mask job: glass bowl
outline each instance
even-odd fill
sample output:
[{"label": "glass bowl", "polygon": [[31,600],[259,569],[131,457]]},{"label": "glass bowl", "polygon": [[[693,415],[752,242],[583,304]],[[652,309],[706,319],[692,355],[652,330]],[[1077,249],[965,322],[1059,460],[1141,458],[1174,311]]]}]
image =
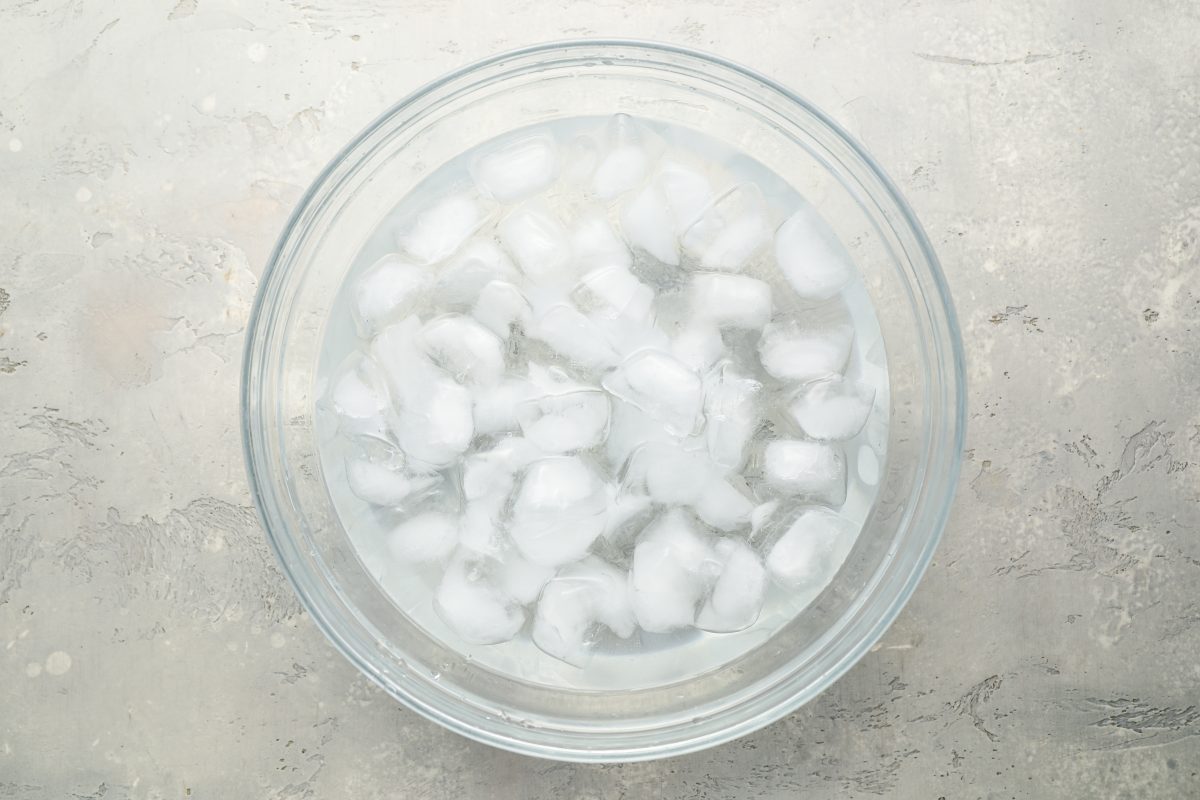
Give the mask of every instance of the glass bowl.
[{"label": "glass bowl", "polygon": [[[364,130],[323,170],[295,209],[266,267],[248,329],[242,388],[242,423],[249,482],[271,545],[313,620],[358,668],[403,704],[465,736],[519,753],[575,761],[628,761],[675,755],[715,745],[760,728],[815,697],[863,656],[897,616],[928,564],[943,529],[960,467],[965,421],[965,392],[961,343],[950,298],[932,248],[908,205],[871,157],[828,117],[789,90],[741,66],[683,48],[630,41],[580,41],[541,45],[493,57],[444,77],[399,102]],[[878,496],[862,534],[841,570],[813,604],[760,645],[715,669],[674,684],[626,691],[567,690],[521,681],[481,666],[428,635],[395,607],[360,563],[333,508],[323,479],[314,428],[316,368],[332,300],[361,246],[396,202],[438,166],[469,148],[510,129],[565,117],[606,115],[620,112],[693,127],[753,156],[797,188],[819,211],[854,255],[879,320],[889,370],[891,410]]]}]

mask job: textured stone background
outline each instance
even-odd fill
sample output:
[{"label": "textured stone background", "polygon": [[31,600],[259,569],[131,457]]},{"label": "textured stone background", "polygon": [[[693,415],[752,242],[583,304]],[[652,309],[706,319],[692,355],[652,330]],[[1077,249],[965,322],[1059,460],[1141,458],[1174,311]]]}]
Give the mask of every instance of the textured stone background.
[{"label": "textured stone background", "polygon": [[[866,3],[745,0],[561,3],[418,0],[1,0],[0,18],[0,798],[793,798],[1197,797],[1200,793],[1200,518],[1197,509],[1200,416],[1197,412],[1200,224],[1200,6],[1190,0],[994,3],[984,0]],[[694,45],[748,64],[802,91],[859,136],[907,192],[940,252],[962,319],[971,383],[968,458],[946,538],[920,590],[880,645],[822,698],[766,730],[700,755],[631,766],[579,767],[514,757],[453,736],[393,703],[333,651],[298,607],[265,547],[244,485],[235,400],[243,329],[261,266],[292,204],[333,151],[387,105],[435,75],[498,50],[557,37],[632,35]]]}]

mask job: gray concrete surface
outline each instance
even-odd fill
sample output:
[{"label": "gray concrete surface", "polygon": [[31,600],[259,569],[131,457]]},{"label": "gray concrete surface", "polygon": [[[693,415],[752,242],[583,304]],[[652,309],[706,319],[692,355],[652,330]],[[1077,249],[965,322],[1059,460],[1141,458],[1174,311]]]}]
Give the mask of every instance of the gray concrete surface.
[{"label": "gray concrete surface", "polygon": [[[761,0],[498,4],[433,0],[6,0],[0,4],[0,798],[792,798],[1179,798],[1200,796],[1200,564],[1198,362],[1200,228],[1200,7],[1188,0],[1000,3],[972,0],[878,3]],[[237,429],[237,386],[243,326],[267,251],[301,190],[338,147],[386,105],[437,74],[498,50],[555,37],[635,35],[703,47],[751,65],[805,93],[860,137],[907,192],[941,254],[963,324],[971,378],[969,447],[958,499],[939,555],[914,599],[878,647],[820,699],[765,730],[709,752],[657,763],[595,767],[559,765],[513,756],[462,740],[393,703],[333,651],[299,608],[265,547],[245,487]]]}]

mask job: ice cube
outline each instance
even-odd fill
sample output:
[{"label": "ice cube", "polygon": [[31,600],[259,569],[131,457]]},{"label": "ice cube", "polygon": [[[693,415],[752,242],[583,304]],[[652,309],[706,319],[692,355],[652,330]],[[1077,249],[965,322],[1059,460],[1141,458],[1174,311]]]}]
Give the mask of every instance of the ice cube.
[{"label": "ice cube", "polygon": [[509,203],[529,197],[546,188],[554,181],[558,171],[558,148],[553,136],[544,132],[535,132],[505,143],[500,147],[480,156],[472,166],[471,173],[478,187],[484,192],[502,203]]},{"label": "ice cube", "polygon": [[505,539],[502,524],[505,509],[515,483],[515,475],[530,463],[543,455],[532,443],[521,437],[513,436],[499,440],[491,450],[475,453],[464,458],[462,470],[462,494],[466,504],[460,523],[460,545],[476,552],[496,556],[505,549]]},{"label": "ice cube", "polygon": [[633,562],[629,580],[635,617],[643,630],[652,633],[661,633],[691,625],[695,621],[697,605],[719,566],[711,547],[683,512],[672,510],[665,513],[642,533],[634,549]]},{"label": "ice cube", "polygon": [[624,359],[644,350],[668,351],[670,346],[670,338],[650,320],[645,319],[639,320],[608,316],[604,312],[594,311],[588,316],[607,340],[620,359]]},{"label": "ice cube", "polygon": [[503,496],[488,495],[478,499],[466,501],[459,522],[459,549],[481,555],[495,556],[503,551],[505,544],[504,533],[501,526],[501,520],[503,513]]},{"label": "ice cube", "polygon": [[763,386],[760,382],[742,374],[729,362],[725,362],[706,377],[705,406],[706,424],[704,433],[709,458],[717,465],[732,470],[737,470],[744,466],[747,446],[761,422],[760,398]]},{"label": "ice cube", "polygon": [[521,437],[514,436],[502,439],[490,450],[471,454],[463,460],[462,483],[464,497],[469,501],[492,497],[499,497],[502,505],[513,488],[515,475],[544,453],[531,441]]},{"label": "ice cube", "polygon": [[660,421],[655,420],[634,405],[616,399],[612,401],[611,420],[608,434],[605,444],[606,455],[610,466],[613,470],[618,470],[624,465],[637,448],[647,444],[665,443],[676,444],[680,438],[669,433]]},{"label": "ice cube", "polygon": [[651,163],[650,155],[641,147],[633,144],[620,146],[606,153],[599,162],[592,176],[593,192],[602,199],[611,200],[640,184],[649,170]]},{"label": "ice cube", "polygon": [[589,184],[591,180],[599,159],[599,145],[593,137],[588,135],[580,135],[575,137],[564,146],[562,153],[562,178],[566,183],[576,185]]},{"label": "ice cube", "polygon": [[879,460],[873,448],[866,444],[862,444],[857,451],[857,472],[863,483],[872,487],[878,483],[880,469]]},{"label": "ice cube", "polygon": [[519,430],[519,423],[517,411],[520,404],[538,395],[538,390],[524,379],[505,379],[485,390],[475,393],[473,403],[473,419],[476,433],[482,435]]},{"label": "ice cube", "polygon": [[362,458],[349,458],[345,464],[347,482],[352,492],[361,499],[374,505],[389,507],[399,507],[412,496],[421,496],[440,481],[440,477],[420,474],[411,475],[406,474],[401,465],[381,463]]},{"label": "ice cube", "polygon": [[857,535],[857,528],[853,523],[831,510],[822,508],[810,508],[802,511],[793,524],[773,546],[767,556],[766,565],[775,579],[789,588],[802,589],[815,594],[825,587],[840,568],[853,546]]},{"label": "ice cube", "polygon": [[654,502],[669,506],[694,504],[708,485],[715,474],[711,463],[705,458],[703,453],[686,450],[680,445],[671,443],[647,443],[635,451],[630,459],[623,476],[623,490],[649,494]]},{"label": "ice cube", "polygon": [[654,320],[654,292],[650,287],[642,283],[627,269],[613,266],[594,269],[583,276],[580,283],[571,294],[572,299],[587,315],[601,336],[605,339],[618,355],[623,357],[642,349],[666,346],[666,336],[656,326]]},{"label": "ice cube", "polygon": [[540,202],[531,202],[514,210],[500,222],[498,228],[501,239],[507,249],[512,253],[523,273],[535,284],[552,285],[569,279],[571,272],[571,246],[566,229],[553,213]]},{"label": "ice cube", "polygon": [[453,560],[443,575],[435,595],[434,606],[441,619],[464,641],[470,644],[493,644],[510,640],[519,632],[525,621],[525,613],[518,603],[488,582],[481,560],[468,557],[458,557]]},{"label": "ice cube", "polygon": [[332,381],[328,394],[328,402],[337,415],[351,421],[357,421],[379,419],[390,408],[385,378],[376,364],[368,357],[355,355],[344,363]]},{"label": "ice cube", "polygon": [[609,400],[603,392],[593,389],[582,389],[530,399],[520,404],[517,409],[518,420],[525,437],[540,449],[548,453],[564,453],[591,448],[603,441],[609,422]]},{"label": "ice cube", "polygon": [[509,528],[511,538],[523,556],[532,562],[546,566],[561,565],[583,557],[592,543],[604,531],[607,502],[603,484],[585,462],[573,455],[541,459],[531,464],[522,477],[513,505]]},{"label": "ice cube", "polygon": [[510,337],[513,327],[518,325],[527,329],[532,323],[532,312],[529,302],[517,287],[511,283],[500,281],[491,281],[482,287],[471,313],[475,319],[498,336],[506,340]]},{"label": "ice cube", "polygon": [[354,288],[354,312],[363,333],[368,335],[383,328],[387,323],[408,315],[420,301],[432,283],[431,275],[427,268],[410,263],[398,255],[386,255],[370,267],[358,280]]},{"label": "ice cube", "polygon": [[701,266],[708,269],[736,272],[742,270],[754,255],[760,251],[770,240],[771,230],[765,217],[754,215],[735,219],[729,222],[704,250],[700,260]]},{"label": "ice cube", "polygon": [[661,189],[671,213],[675,235],[680,237],[704,212],[713,201],[713,191],[708,178],[700,172],[676,161],[664,161],[661,165],[655,181]]},{"label": "ice cube", "polygon": [[692,435],[703,421],[702,410],[704,396],[702,381],[695,372],[666,352],[654,350],[642,350],[627,358],[617,370],[606,375],[602,381],[603,387],[613,395],[641,409],[653,418],[661,421],[669,433],[680,436]]},{"label": "ice cube", "polygon": [[871,386],[839,376],[833,376],[804,384],[793,396],[788,406],[789,413],[807,436],[820,440],[845,440],[853,437],[864,427],[874,402],[875,391]]},{"label": "ice cube", "polygon": [[764,530],[774,517],[781,505],[779,499],[773,499],[760,504],[755,507],[750,515],[751,537],[755,537],[760,531]]},{"label": "ice cube", "polygon": [[622,638],[631,636],[636,625],[630,601],[626,575],[601,559],[590,556],[581,561],[563,568],[544,586],[533,623],[532,636],[534,643],[546,653],[576,666],[584,666],[595,639],[597,625],[603,625]]},{"label": "ice cube", "polygon": [[653,161],[662,145],[661,140],[645,126],[626,114],[617,114],[610,119],[605,129],[605,146],[592,176],[593,192],[602,199],[610,200],[640,184],[649,173]]},{"label": "ice cube", "polygon": [[556,568],[532,563],[514,551],[504,553],[495,571],[495,578],[498,588],[518,603],[527,605],[537,599],[545,585],[555,574]]},{"label": "ice cube", "polygon": [[767,372],[780,380],[795,381],[807,381],[842,373],[853,343],[853,328],[847,324],[838,324],[825,328],[802,326],[793,320],[769,323],[764,329],[758,347],[761,363]]},{"label": "ice cube", "polygon": [[704,485],[691,504],[698,517],[704,522],[714,528],[728,532],[749,526],[755,505],[746,492],[740,490],[730,481],[714,475]]},{"label": "ice cube", "polygon": [[833,231],[812,207],[806,205],[785,221],[775,234],[774,246],[776,259],[781,272],[799,296],[809,300],[825,300],[839,292],[851,278],[854,272],[853,261]]},{"label": "ice cube", "polygon": [[458,537],[457,520],[444,513],[432,511],[417,514],[398,524],[388,535],[387,544],[388,551],[394,559],[407,563],[418,563],[436,561],[446,557],[455,547]]},{"label": "ice cube", "polygon": [[566,358],[586,368],[601,369],[613,366],[619,361],[619,356],[597,325],[568,302],[561,302],[551,306],[538,318],[527,332],[529,336],[545,343]]},{"label": "ice cube", "polygon": [[772,310],[771,288],[763,281],[745,276],[720,273],[698,273],[692,278],[690,290],[690,302],[694,316],[699,320],[706,321],[719,327],[742,329],[760,329],[769,321]]},{"label": "ice cube", "polygon": [[622,492],[618,486],[610,484],[605,487],[608,500],[607,508],[606,525],[603,535],[608,540],[619,543],[623,541],[634,532],[632,528],[637,519],[651,508],[652,502],[650,496],[629,492]]},{"label": "ice cube", "polygon": [[748,262],[770,242],[772,229],[768,219],[766,205],[760,189],[753,183],[744,183],[733,187],[722,195],[698,217],[682,236],[682,243],[685,249],[698,259],[703,269],[730,272],[740,272]]},{"label": "ice cube", "polygon": [[417,344],[417,336],[422,324],[418,316],[410,316],[384,327],[371,341],[368,347],[368,356],[377,366],[393,400],[398,403],[414,394],[413,376],[434,368]]},{"label": "ice cube", "polygon": [[469,391],[435,368],[431,367],[410,378],[415,384],[402,400],[395,433],[400,446],[412,461],[424,464],[433,469],[440,469],[450,465],[467,449],[474,435],[472,398]]},{"label": "ice cube", "polygon": [[693,370],[704,372],[711,368],[720,357],[725,347],[719,328],[715,324],[705,320],[687,322],[670,341],[670,350],[673,356]]},{"label": "ice cube", "polygon": [[577,271],[587,271],[603,268],[630,268],[632,261],[632,256],[628,248],[612,228],[605,216],[597,211],[582,214],[571,228],[570,236],[573,258]]},{"label": "ice cube", "polygon": [[470,317],[456,314],[447,314],[429,321],[422,328],[418,335],[419,344],[434,363],[458,379],[476,386],[491,386],[501,379],[505,367],[503,347],[499,337]]},{"label": "ice cube", "polygon": [[439,274],[430,294],[432,303],[438,306],[455,306],[470,307],[476,303],[482,290],[488,283],[498,280],[514,283],[520,280],[520,274],[507,254],[496,242],[489,238],[478,238],[467,243],[459,254],[453,258]]},{"label": "ice cube", "polygon": [[661,189],[654,183],[650,183],[635,194],[623,205],[621,212],[621,226],[626,237],[633,246],[645,251],[662,263],[674,266],[679,264],[678,243],[668,202]]},{"label": "ice cube", "polygon": [[582,308],[594,311],[605,317],[640,322],[651,320],[654,300],[654,290],[641,282],[625,267],[611,266],[591,270],[582,277],[580,283],[572,293],[572,299]]},{"label": "ice cube", "polygon": [[418,215],[413,226],[397,235],[397,242],[403,251],[421,264],[430,264],[438,262],[452,255],[487,219],[487,211],[472,193],[461,193],[446,197]]},{"label": "ice cube", "polygon": [[762,609],[766,585],[767,572],[756,554],[744,541],[726,538],[718,541],[714,548],[721,567],[711,594],[698,616],[696,623],[699,628],[715,632],[727,632],[745,629],[756,621]]},{"label": "ice cube", "polygon": [[499,554],[505,548],[502,524],[505,509],[515,484],[516,474],[542,455],[541,451],[525,438],[514,436],[500,440],[491,450],[476,453],[464,458],[462,472],[462,493],[466,504],[460,524],[460,545],[475,551],[491,555]]},{"label": "ice cube", "polygon": [[766,481],[777,490],[787,495],[803,495],[815,501],[837,506],[844,502],[846,493],[846,468],[844,455],[839,448],[825,443],[799,440],[777,439],[767,443],[763,453],[763,471]]},{"label": "ice cube", "polygon": [[440,469],[450,465],[468,446],[473,436],[473,413],[470,393],[428,360],[417,344],[421,324],[418,318],[410,317],[384,328],[372,341],[369,349],[371,357],[383,369],[396,410],[393,432],[401,447],[410,459],[409,467],[415,469]]}]

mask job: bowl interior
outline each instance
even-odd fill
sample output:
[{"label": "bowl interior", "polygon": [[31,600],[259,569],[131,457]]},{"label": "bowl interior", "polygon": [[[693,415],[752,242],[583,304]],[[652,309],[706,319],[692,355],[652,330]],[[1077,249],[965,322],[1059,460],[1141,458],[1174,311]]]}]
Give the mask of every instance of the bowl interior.
[{"label": "bowl interior", "polygon": [[[446,77],[395,106],[352,142],[313,184],[284,233],[262,282],[247,346],[244,425],[251,484],[270,538],[291,580],[318,624],[363,671],[403,702],[469,736],[534,755],[591,760],[643,758],[695,749],[759,727],[812,697],[857,660],[895,617],[930,558],[945,518],[959,463],[964,416],[961,356],[953,314],[933,253],[907,207],[873,162],[828,119],[789,92],[736,66],[679,49],[627,42],[584,42],[550,45],[501,56]],[[361,565],[334,511],[321,474],[313,413],[317,390],[316,369],[332,301],[360,249],[398,200],[440,165],[463,151],[517,127],[564,118],[619,112],[691,127],[749,154],[787,181],[815,206],[854,256],[878,319],[890,381],[890,411],[878,498],[854,549],[834,581],[810,607],[758,647],[701,675],[681,682],[621,692],[562,689],[513,679],[450,650],[400,614]]]}]

